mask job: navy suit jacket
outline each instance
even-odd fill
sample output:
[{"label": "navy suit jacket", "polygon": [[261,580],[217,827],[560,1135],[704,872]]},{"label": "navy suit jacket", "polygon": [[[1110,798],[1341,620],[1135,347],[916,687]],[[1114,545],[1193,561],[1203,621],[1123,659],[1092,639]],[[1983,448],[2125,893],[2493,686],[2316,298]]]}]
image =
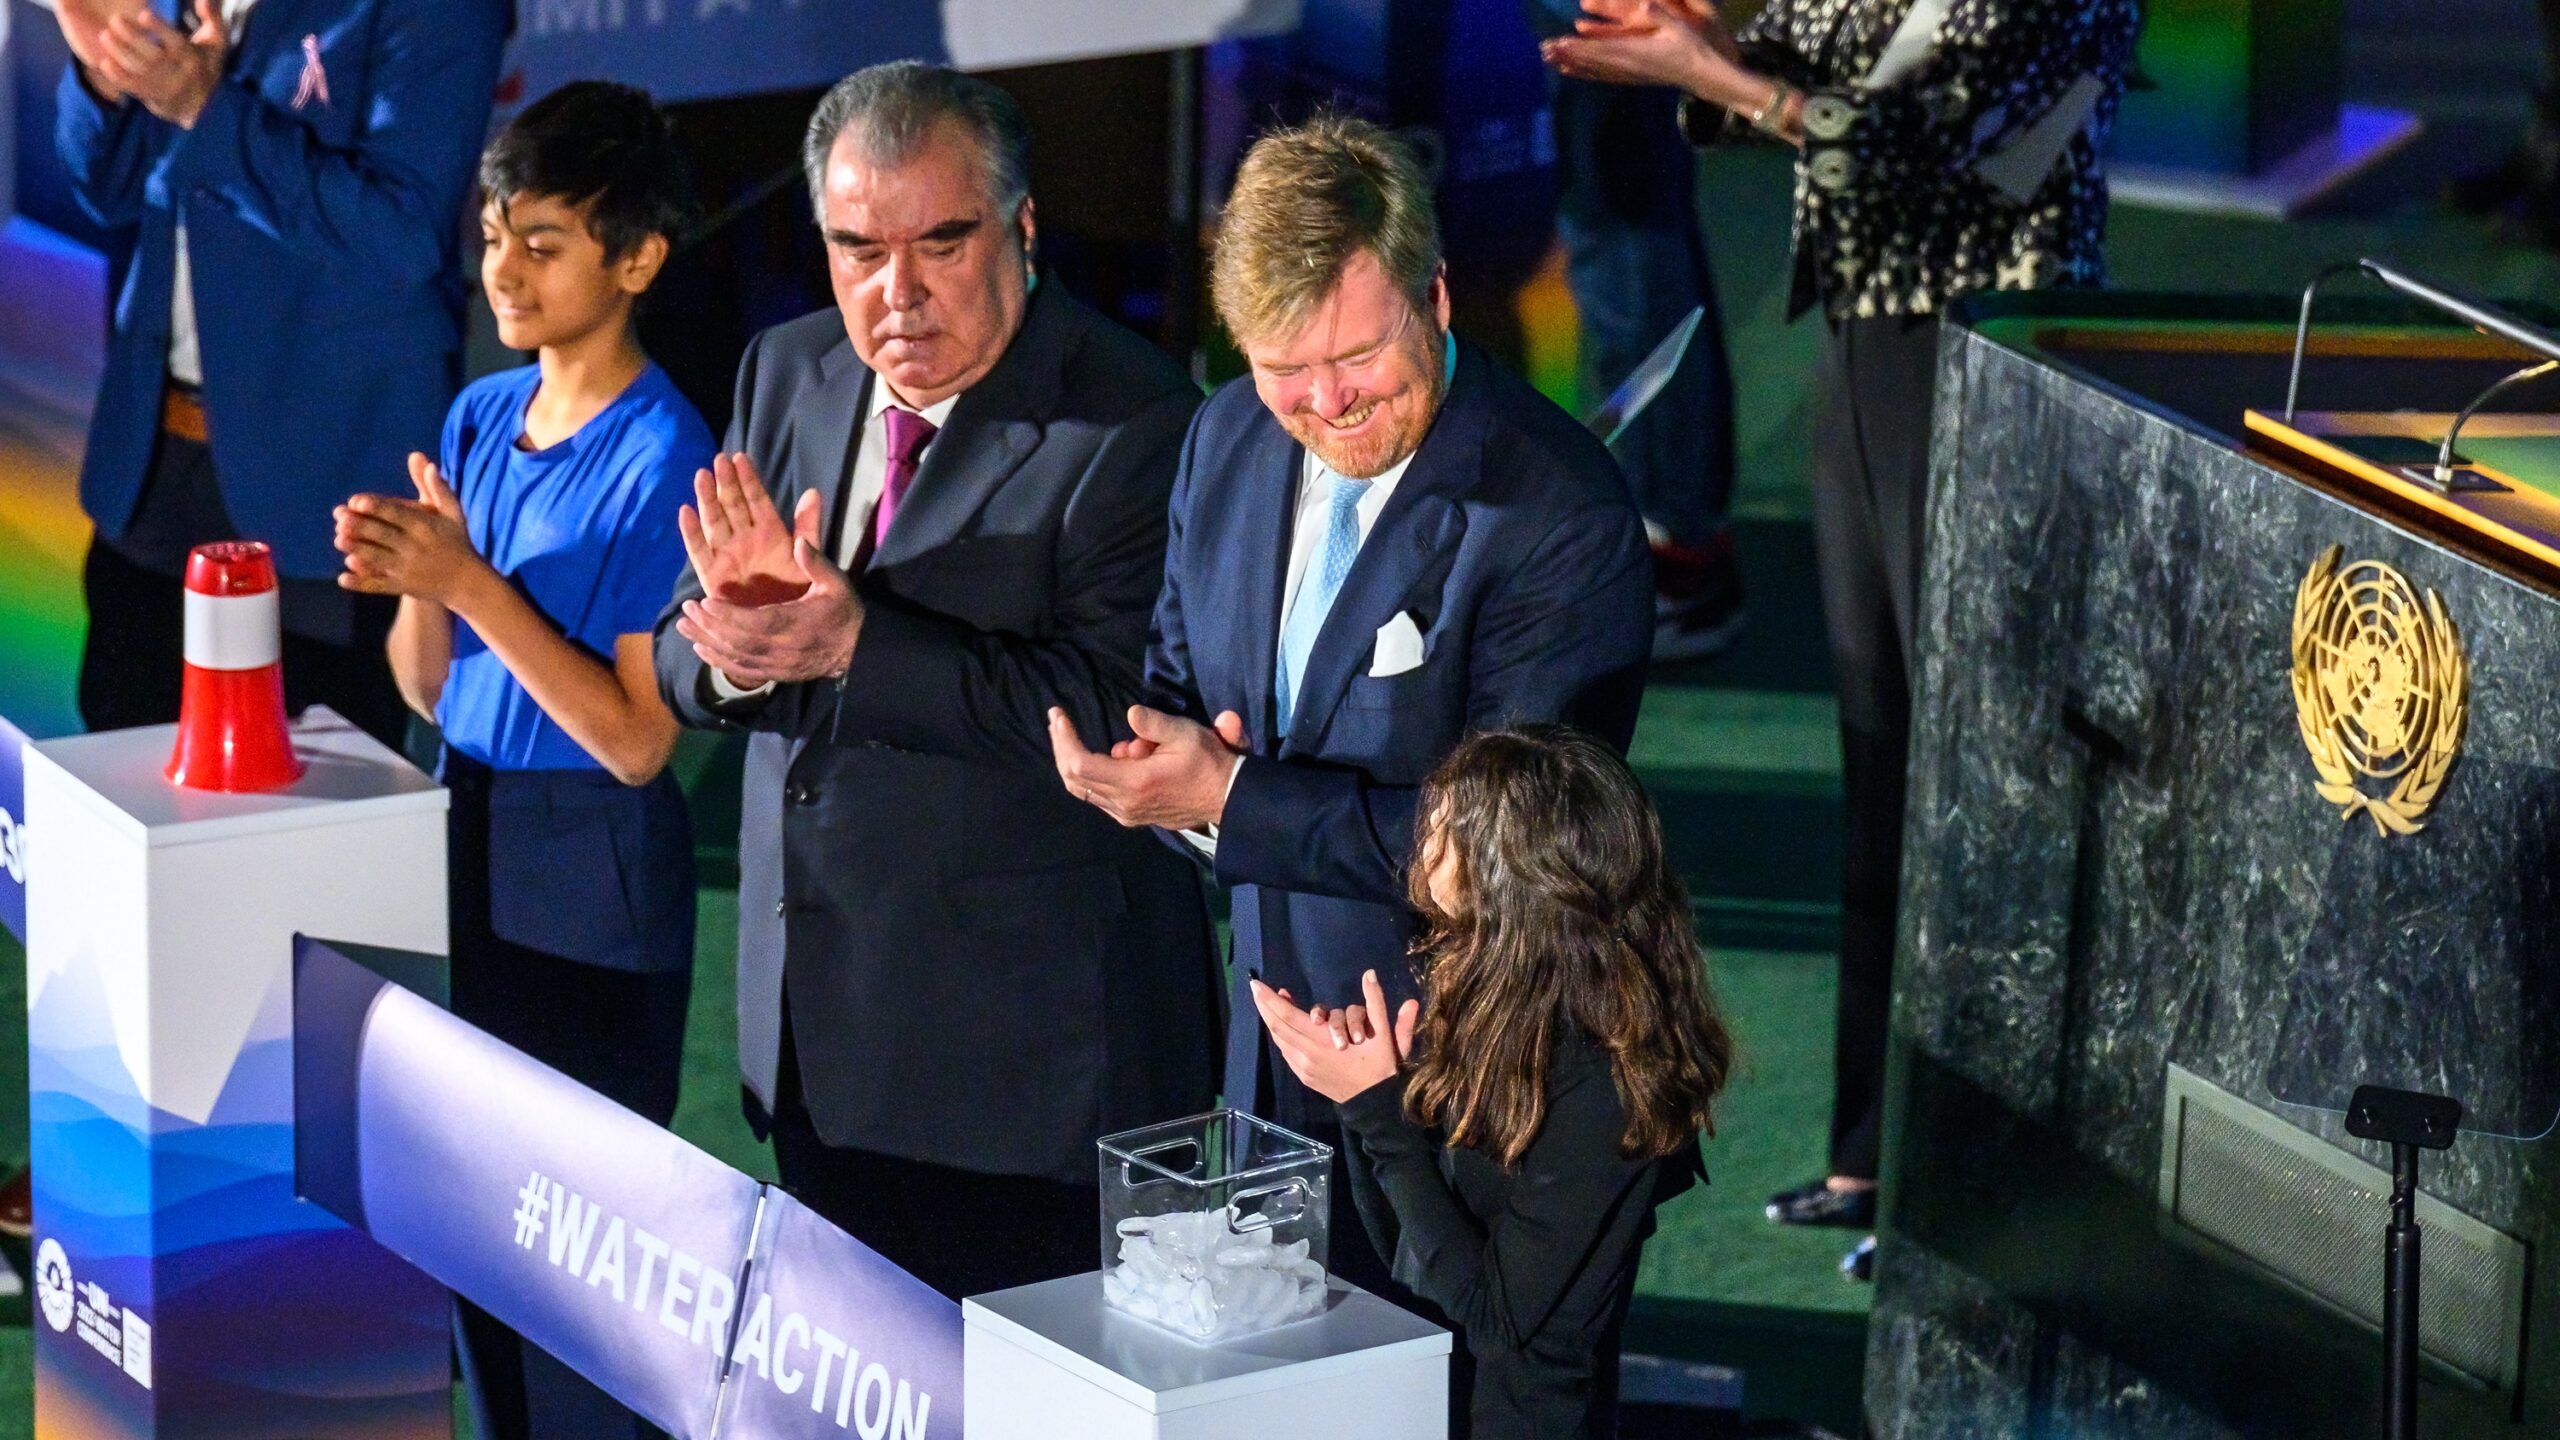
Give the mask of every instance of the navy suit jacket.
[{"label": "navy suit jacket", "polygon": [[[1561,720],[1625,748],[1635,724],[1652,632],[1652,571],[1643,523],[1617,468],[1598,439],[1480,350],[1463,342],[1444,406],[1367,537],[1315,643],[1288,734],[1274,735],[1274,658],[1302,452],[1242,379],[1216,393],[1193,422],[1173,494],[1167,579],[1158,601],[1147,679],[1154,704],[1205,721],[1228,709],[1244,717],[1252,749],[1228,795],[1214,867],[1232,895],[1235,964],[1309,1003],[1358,1001],[1363,970],[1374,968],[1396,1001],[1417,992],[1406,949],[1417,924],[1404,895],[1419,785],[1467,732],[1513,723]],[[1259,1103],[1260,1018],[1239,993],[1231,1014],[1226,1089],[1231,1104]],[[1424,663],[1389,678],[1371,675],[1377,633],[1402,611],[1423,635]],[[1274,1118],[1305,1123],[1284,1097]]]},{"label": "navy suit jacket", "polygon": [[[122,536],[133,517],[159,432],[178,223],[186,224],[213,458],[227,512],[241,535],[270,543],[283,574],[322,579],[342,568],[332,542],[331,507],[362,488],[405,491],[405,455],[435,449],[459,376],[464,290],[458,264],[459,229],[514,8],[509,0],[261,0],[248,14],[225,77],[191,130],[164,123],[135,102],[102,105],[69,66],[59,86],[55,143],[80,205],[103,226],[138,227],[135,255],[121,293],[81,475],[82,504],[106,540]],[[305,74],[315,50],[328,94],[306,93]],[[173,0],[153,0],[165,18],[176,14]]]}]

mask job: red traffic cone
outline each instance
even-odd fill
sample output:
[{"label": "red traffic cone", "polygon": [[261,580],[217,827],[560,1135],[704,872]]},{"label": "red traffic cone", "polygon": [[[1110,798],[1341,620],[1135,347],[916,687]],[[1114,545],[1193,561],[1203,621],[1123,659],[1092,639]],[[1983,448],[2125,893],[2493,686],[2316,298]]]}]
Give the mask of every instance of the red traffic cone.
[{"label": "red traffic cone", "polygon": [[165,774],[173,783],[191,788],[234,793],[273,791],[290,785],[303,774],[287,732],[281,668],[280,605],[277,576],[268,546],[258,542],[225,542],[194,547],[189,559],[184,589],[184,682],[177,742]]}]

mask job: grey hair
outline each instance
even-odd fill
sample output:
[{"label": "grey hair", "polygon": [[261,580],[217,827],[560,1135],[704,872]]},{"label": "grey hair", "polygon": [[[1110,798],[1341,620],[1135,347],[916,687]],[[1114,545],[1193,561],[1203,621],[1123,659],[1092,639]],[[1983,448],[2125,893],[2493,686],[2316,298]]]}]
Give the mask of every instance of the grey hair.
[{"label": "grey hair", "polygon": [[967,130],[980,151],[987,194],[1001,217],[1008,220],[1029,193],[1027,169],[1030,129],[1017,102],[997,85],[946,67],[907,60],[870,66],[845,77],[825,94],[811,117],[803,147],[803,161],[815,214],[824,215],[824,176],[837,139],[852,131],[863,159],[876,166],[895,167],[914,157],[942,121],[955,121]]}]

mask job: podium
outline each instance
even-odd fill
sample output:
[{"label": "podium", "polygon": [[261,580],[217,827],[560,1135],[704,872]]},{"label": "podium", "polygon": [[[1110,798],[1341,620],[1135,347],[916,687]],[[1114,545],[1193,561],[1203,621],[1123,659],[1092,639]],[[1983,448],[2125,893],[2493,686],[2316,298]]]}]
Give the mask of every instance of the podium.
[{"label": "podium", "polygon": [[[2299,307],[2292,301],[2061,294],[1977,299],[1943,333],[1923,574],[1878,1276],[1865,1387],[1867,1418],[1881,1440],[2024,1431],[2191,1440],[2379,1434],[2388,1149],[2350,1133],[2346,1088],[2366,1081],[2457,1096],[2476,1114],[2530,1116],[2560,1058],[2560,582],[2541,509],[2560,492],[2560,467],[2521,387],[2461,447],[2510,489],[2437,498],[2399,483],[2399,466],[2431,461],[2446,418],[2533,356],[2409,308],[2344,295],[2320,308],[2294,424],[2281,426]],[[2462,1143],[2425,1170],[2421,1428],[2441,1440],[2560,1431],[2560,1348],[2546,1342],[2560,1282],[2560,1151],[2546,1143]]]},{"label": "podium", "polygon": [[447,947],[444,793],[433,781],[343,720],[316,708],[294,730],[308,773],[286,792],[235,796],[179,790],[163,778],[176,727],[156,727],[45,741],[25,751],[25,819],[45,840],[30,853],[27,948],[34,1237],[35,1436],[434,1437],[450,1433],[449,1299],[442,1288],[295,1194],[291,967],[296,933],[442,955]]}]

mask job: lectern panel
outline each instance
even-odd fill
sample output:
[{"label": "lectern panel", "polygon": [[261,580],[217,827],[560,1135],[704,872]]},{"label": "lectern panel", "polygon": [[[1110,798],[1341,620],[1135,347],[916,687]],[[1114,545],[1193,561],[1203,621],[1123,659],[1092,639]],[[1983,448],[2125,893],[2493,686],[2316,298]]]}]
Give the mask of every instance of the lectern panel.
[{"label": "lectern panel", "polygon": [[[2341,1255],[2325,1291],[2246,1256],[2182,1243],[2159,1184],[2174,1069],[2287,1126],[2312,1153],[2388,1158],[2287,1095],[2376,1083],[2450,1093],[2492,1121],[2529,1116],[2558,1048],[2550,995],[2560,939],[2560,592],[2479,530],[2452,531],[2248,443],[2245,412],[2282,413],[2293,306],[2056,296],[1984,303],[1944,334],[1920,609],[1882,1241],[1866,1390],[1868,1420],[1885,1440],[1996,1432],[2162,1440],[2374,1433],[2382,1346],[2351,1303],[2360,1274],[2380,1298],[2383,1235]],[[2303,411],[2421,412],[2389,440],[2406,450],[2517,360],[2453,333],[2349,308],[2353,346],[2319,343],[2303,383]],[[2428,1192],[2521,1247],[2524,1336],[2549,1331],[2530,1311],[2560,1292],[2560,1148],[2464,1133],[2421,1172]],[[2560,1348],[2527,1340],[2504,1367],[2493,1336],[2422,1387],[2423,1433],[2445,1440],[2560,1433]],[[2260,1185],[2255,1197],[2209,1210],[2232,1241],[2312,1223],[2337,1197],[2323,1167],[2244,1166],[2230,1145],[2220,1178]],[[2540,494],[2529,386],[2483,423],[2475,458]]]}]

